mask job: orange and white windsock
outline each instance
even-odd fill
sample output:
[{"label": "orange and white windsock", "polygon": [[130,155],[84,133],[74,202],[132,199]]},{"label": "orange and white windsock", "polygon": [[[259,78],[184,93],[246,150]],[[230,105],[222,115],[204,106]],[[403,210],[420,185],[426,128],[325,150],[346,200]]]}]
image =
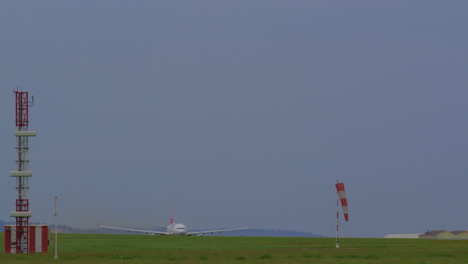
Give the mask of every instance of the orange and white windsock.
[{"label": "orange and white windsock", "polygon": [[348,212],[348,202],[346,196],[345,190],[344,183],[337,183],[336,186],[338,196],[341,203],[345,221],[348,221],[349,217]]}]

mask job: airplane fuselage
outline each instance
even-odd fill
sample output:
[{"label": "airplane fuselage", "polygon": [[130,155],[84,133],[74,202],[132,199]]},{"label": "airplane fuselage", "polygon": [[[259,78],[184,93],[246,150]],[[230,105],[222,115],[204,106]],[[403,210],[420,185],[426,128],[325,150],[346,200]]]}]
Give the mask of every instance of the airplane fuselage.
[{"label": "airplane fuselage", "polygon": [[188,230],[186,226],[184,224],[178,223],[176,224],[171,224],[167,226],[166,230],[169,236],[170,235],[179,235],[184,236],[182,235],[187,235]]}]

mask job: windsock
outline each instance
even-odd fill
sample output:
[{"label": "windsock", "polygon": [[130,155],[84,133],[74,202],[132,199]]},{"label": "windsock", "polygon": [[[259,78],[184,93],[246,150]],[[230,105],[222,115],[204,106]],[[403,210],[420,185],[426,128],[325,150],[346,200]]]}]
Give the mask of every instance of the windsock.
[{"label": "windsock", "polygon": [[345,191],[344,183],[337,183],[336,185],[337,193],[341,203],[345,221],[348,221],[349,218],[348,213],[348,204]]}]

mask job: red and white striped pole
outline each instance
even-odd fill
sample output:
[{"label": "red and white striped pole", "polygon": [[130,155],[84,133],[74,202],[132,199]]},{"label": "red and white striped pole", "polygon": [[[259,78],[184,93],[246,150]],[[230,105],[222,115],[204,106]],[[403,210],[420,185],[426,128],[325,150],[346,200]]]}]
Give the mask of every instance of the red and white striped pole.
[{"label": "red and white striped pole", "polygon": [[336,248],[339,248],[339,200],[341,203],[344,217],[345,221],[349,221],[348,204],[345,191],[344,183],[340,183],[337,179],[336,188],[338,196],[337,203],[336,227]]}]

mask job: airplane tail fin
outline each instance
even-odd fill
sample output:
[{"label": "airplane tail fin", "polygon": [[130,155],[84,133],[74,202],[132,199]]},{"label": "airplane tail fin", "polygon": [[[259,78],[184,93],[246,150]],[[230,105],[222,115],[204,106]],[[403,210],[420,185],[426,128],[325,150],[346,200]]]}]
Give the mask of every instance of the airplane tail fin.
[{"label": "airplane tail fin", "polygon": [[172,211],[172,201],[170,204],[170,225],[174,224],[173,216]]}]

